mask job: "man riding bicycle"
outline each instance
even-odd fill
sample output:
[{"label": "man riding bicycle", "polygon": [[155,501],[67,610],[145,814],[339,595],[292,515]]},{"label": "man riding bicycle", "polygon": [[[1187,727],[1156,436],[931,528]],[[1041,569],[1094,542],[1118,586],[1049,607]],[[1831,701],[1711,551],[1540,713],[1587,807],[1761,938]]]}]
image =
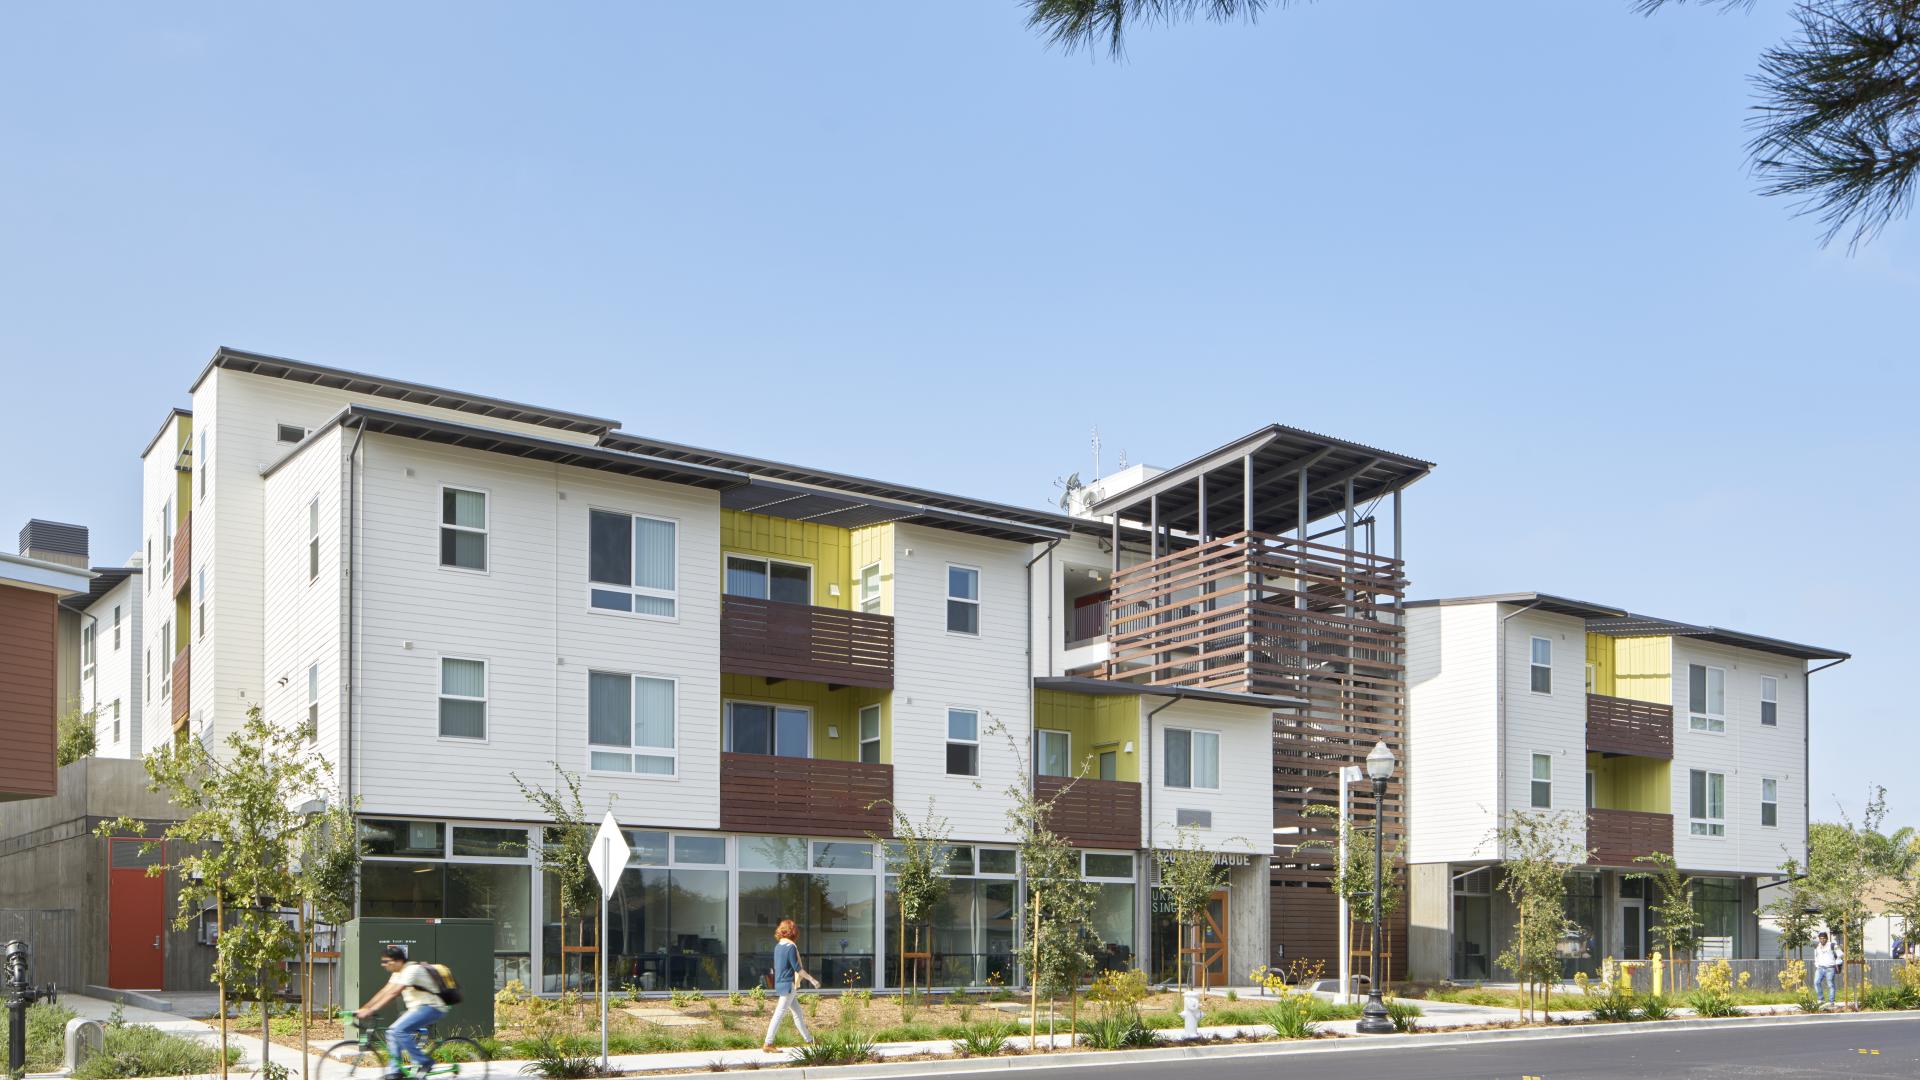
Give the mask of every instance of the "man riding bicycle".
[{"label": "man riding bicycle", "polygon": [[402,998],[405,1011],[386,1031],[389,1053],[386,1080],[397,1080],[402,1076],[401,1065],[403,1058],[413,1063],[418,1074],[424,1076],[433,1063],[419,1048],[417,1034],[443,1018],[448,1012],[447,1004],[438,993],[440,983],[424,964],[409,961],[404,948],[389,945],[382,950],[380,965],[391,974],[389,980],[369,1001],[353,1014],[358,1019],[365,1020],[398,996]]}]

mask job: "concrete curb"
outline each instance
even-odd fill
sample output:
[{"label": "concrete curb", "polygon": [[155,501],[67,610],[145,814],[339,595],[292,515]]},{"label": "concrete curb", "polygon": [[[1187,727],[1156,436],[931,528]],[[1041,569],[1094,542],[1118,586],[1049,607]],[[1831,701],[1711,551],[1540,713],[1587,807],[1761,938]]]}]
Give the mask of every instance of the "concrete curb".
[{"label": "concrete curb", "polygon": [[[1677,1031],[1709,1030],[1730,1025],[1761,1023],[1783,1026],[1828,1023],[1870,1023],[1917,1019],[1913,1012],[1814,1014],[1682,1019],[1611,1024],[1351,1037],[1300,1041],[1178,1046],[1144,1050],[1041,1054],[975,1059],[936,1059],[808,1068],[782,1068],[779,1075],[807,1078],[918,1076],[929,1073],[954,1074],[995,1071],[1076,1068],[1181,1061],[1210,1057],[1227,1058],[1279,1057],[1392,1049],[1416,1050],[1489,1041],[1541,1041]],[[626,1070],[638,1074],[665,1070]]]}]

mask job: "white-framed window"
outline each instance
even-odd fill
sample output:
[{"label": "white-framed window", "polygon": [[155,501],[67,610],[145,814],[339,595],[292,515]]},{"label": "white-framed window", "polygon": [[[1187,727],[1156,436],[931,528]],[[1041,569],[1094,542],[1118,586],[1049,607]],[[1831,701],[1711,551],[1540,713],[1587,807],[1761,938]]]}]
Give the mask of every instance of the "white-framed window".
[{"label": "white-framed window", "polygon": [[1721,773],[1698,770],[1689,770],[1689,803],[1690,831],[1692,835],[1718,837],[1725,836],[1724,810],[1725,776]]},{"label": "white-framed window", "polygon": [[979,776],[979,712],[971,709],[949,708],[947,714],[946,771],[948,775]]},{"label": "white-framed window", "polygon": [[947,567],[947,632],[977,636],[979,632],[980,594],[980,570],[950,563]]},{"label": "white-framed window", "polygon": [[862,763],[875,764],[881,763],[882,708],[879,704],[862,707],[858,712],[859,736],[859,759]]},{"label": "white-framed window", "polygon": [[589,766],[592,771],[622,773],[651,777],[677,776],[677,679],[619,673],[589,672]]},{"label": "white-framed window", "polygon": [[674,618],[677,614],[677,521],[622,512],[593,509],[589,514],[589,605],[594,609],[658,618]]},{"label": "white-framed window", "polygon": [[199,484],[198,489],[198,497],[203,501],[209,490],[209,479],[211,460],[210,426],[199,431],[199,448],[197,466]]},{"label": "white-framed window", "polygon": [[175,646],[171,620],[166,620],[163,624],[160,638],[165,656],[160,671],[160,699],[165,702],[170,697],[172,657],[175,650]]},{"label": "white-framed window", "polygon": [[172,565],[172,554],[174,530],[173,501],[170,497],[164,502],[161,517],[162,576],[171,575]]},{"label": "white-framed window", "polygon": [[1538,809],[1546,809],[1552,806],[1551,786],[1552,774],[1552,760],[1550,755],[1536,753],[1531,755],[1530,807]]},{"label": "white-framed window", "polygon": [[308,433],[304,427],[284,423],[276,424],[276,438],[278,442],[294,444],[303,441]]},{"label": "white-framed window", "polygon": [[1763,827],[1778,827],[1778,791],[1777,780],[1773,778],[1763,778],[1761,782],[1760,822]]},{"label": "white-framed window", "polygon": [[1119,880],[1132,881],[1134,874],[1134,857],[1132,853],[1086,851],[1082,853],[1082,877],[1088,879]]},{"label": "white-framed window", "polygon": [[877,614],[881,612],[882,604],[881,591],[882,579],[882,569],[879,561],[860,568],[859,577],[859,608],[862,612]]},{"label": "white-framed window", "polygon": [[82,667],[81,676],[83,680],[89,680],[93,678],[96,670],[95,651],[95,625],[90,622],[82,627],[81,639],[82,649]]},{"label": "white-framed window", "polygon": [[151,536],[148,536],[145,542],[145,556],[142,567],[143,588],[147,593],[151,592],[153,575],[151,571],[153,564],[153,542]]},{"label": "white-framed window", "polygon": [[811,757],[812,714],[808,708],[762,702],[730,701],[725,704],[725,725],[723,747],[727,752],[800,758]]},{"label": "white-framed window", "polygon": [[1774,677],[1764,675],[1761,679],[1761,716],[1760,721],[1763,726],[1778,726],[1778,680]]},{"label": "white-framed window", "polygon": [[441,497],[442,523],[440,531],[440,565],[444,568],[485,572],[488,568],[488,539],[489,519],[488,492],[443,485],[440,489]]},{"label": "white-framed window", "polygon": [[1071,750],[1071,733],[1063,730],[1037,729],[1037,762],[1039,775],[1063,777],[1072,775]]},{"label": "white-framed window", "polygon": [[1530,688],[1533,693],[1550,695],[1552,687],[1552,641],[1547,638],[1535,636],[1530,638]]},{"label": "white-framed window", "polygon": [[194,612],[196,637],[204,638],[207,626],[208,574],[208,564],[204,562],[195,571],[195,580],[194,584],[195,602]]},{"label": "white-framed window", "polygon": [[725,558],[724,594],[779,602],[809,605],[813,604],[812,565],[752,555],[728,554]]},{"label": "white-framed window", "polygon": [[145,652],[144,677],[145,684],[144,691],[144,699],[149,702],[153,700],[153,673],[152,652],[149,647]]},{"label": "white-framed window", "polygon": [[1715,733],[1725,733],[1725,669],[1694,664],[1689,666],[1689,726],[1691,730]]},{"label": "white-framed window", "polygon": [[117,698],[112,703],[112,740],[117,743],[121,738],[121,700]]},{"label": "white-framed window", "polygon": [[487,736],[487,666],[484,660],[472,658],[442,657],[440,667],[440,688],[438,704],[439,737],[451,739],[484,740]]},{"label": "white-framed window", "polygon": [[1172,788],[1214,790],[1219,789],[1219,733],[1210,731],[1170,727],[1163,732],[1164,764],[1163,775],[1165,786]]},{"label": "white-framed window", "polygon": [[1584,666],[1585,693],[1596,694],[1598,683],[1597,676],[1597,666],[1591,662],[1587,662]]},{"label": "white-framed window", "polygon": [[309,584],[316,580],[319,572],[319,521],[318,498],[316,497],[310,500],[307,510],[308,524],[307,556]]},{"label": "white-framed window", "polygon": [[1596,772],[1590,769],[1585,771],[1585,807],[1590,810],[1596,808]]},{"label": "white-framed window", "polygon": [[116,652],[120,650],[122,638],[122,605],[115,605],[112,610],[112,632],[113,648]]},{"label": "white-framed window", "polygon": [[307,700],[305,726],[305,734],[309,741],[316,741],[319,715],[319,678],[318,663],[312,663],[306,671],[306,694]]}]

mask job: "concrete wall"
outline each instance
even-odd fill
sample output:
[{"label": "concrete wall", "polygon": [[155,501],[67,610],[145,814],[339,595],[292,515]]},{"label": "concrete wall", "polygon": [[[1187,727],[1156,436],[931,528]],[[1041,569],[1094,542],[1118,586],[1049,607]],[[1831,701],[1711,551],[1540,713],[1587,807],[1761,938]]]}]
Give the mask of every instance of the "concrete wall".
[{"label": "concrete wall", "polygon": [[1451,976],[1452,937],[1451,932],[1451,866],[1447,863],[1410,864],[1407,869],[1408,949],[1408,978],[1418,982],[1438,982]]}]

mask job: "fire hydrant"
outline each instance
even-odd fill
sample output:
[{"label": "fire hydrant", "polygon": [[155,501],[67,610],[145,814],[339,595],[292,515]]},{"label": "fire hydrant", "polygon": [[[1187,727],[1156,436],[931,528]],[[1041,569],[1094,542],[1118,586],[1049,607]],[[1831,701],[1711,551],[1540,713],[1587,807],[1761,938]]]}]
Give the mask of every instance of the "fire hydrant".
[{"label": "fire hydrant", "polygon": [[16,1078],[24,1074],[26,1062],[26,1009],[30,1004],[43,999],[50,1001],[57,1000],[57,990],[52,986],[34,987],[28,979],[29,949],[24,941],[14,940],[7,943],[4,950],[4,974],[9,1016],[8,1075]]},{"label": "fire hydrant", "polygon": [[1202,1014],[1199,991],[1187,989],[1184,993],[1184,1005],[1180,1015],[1184,1021],[1184,1035],[1191,1038],[1197,1037],[1199,1024]]}]

